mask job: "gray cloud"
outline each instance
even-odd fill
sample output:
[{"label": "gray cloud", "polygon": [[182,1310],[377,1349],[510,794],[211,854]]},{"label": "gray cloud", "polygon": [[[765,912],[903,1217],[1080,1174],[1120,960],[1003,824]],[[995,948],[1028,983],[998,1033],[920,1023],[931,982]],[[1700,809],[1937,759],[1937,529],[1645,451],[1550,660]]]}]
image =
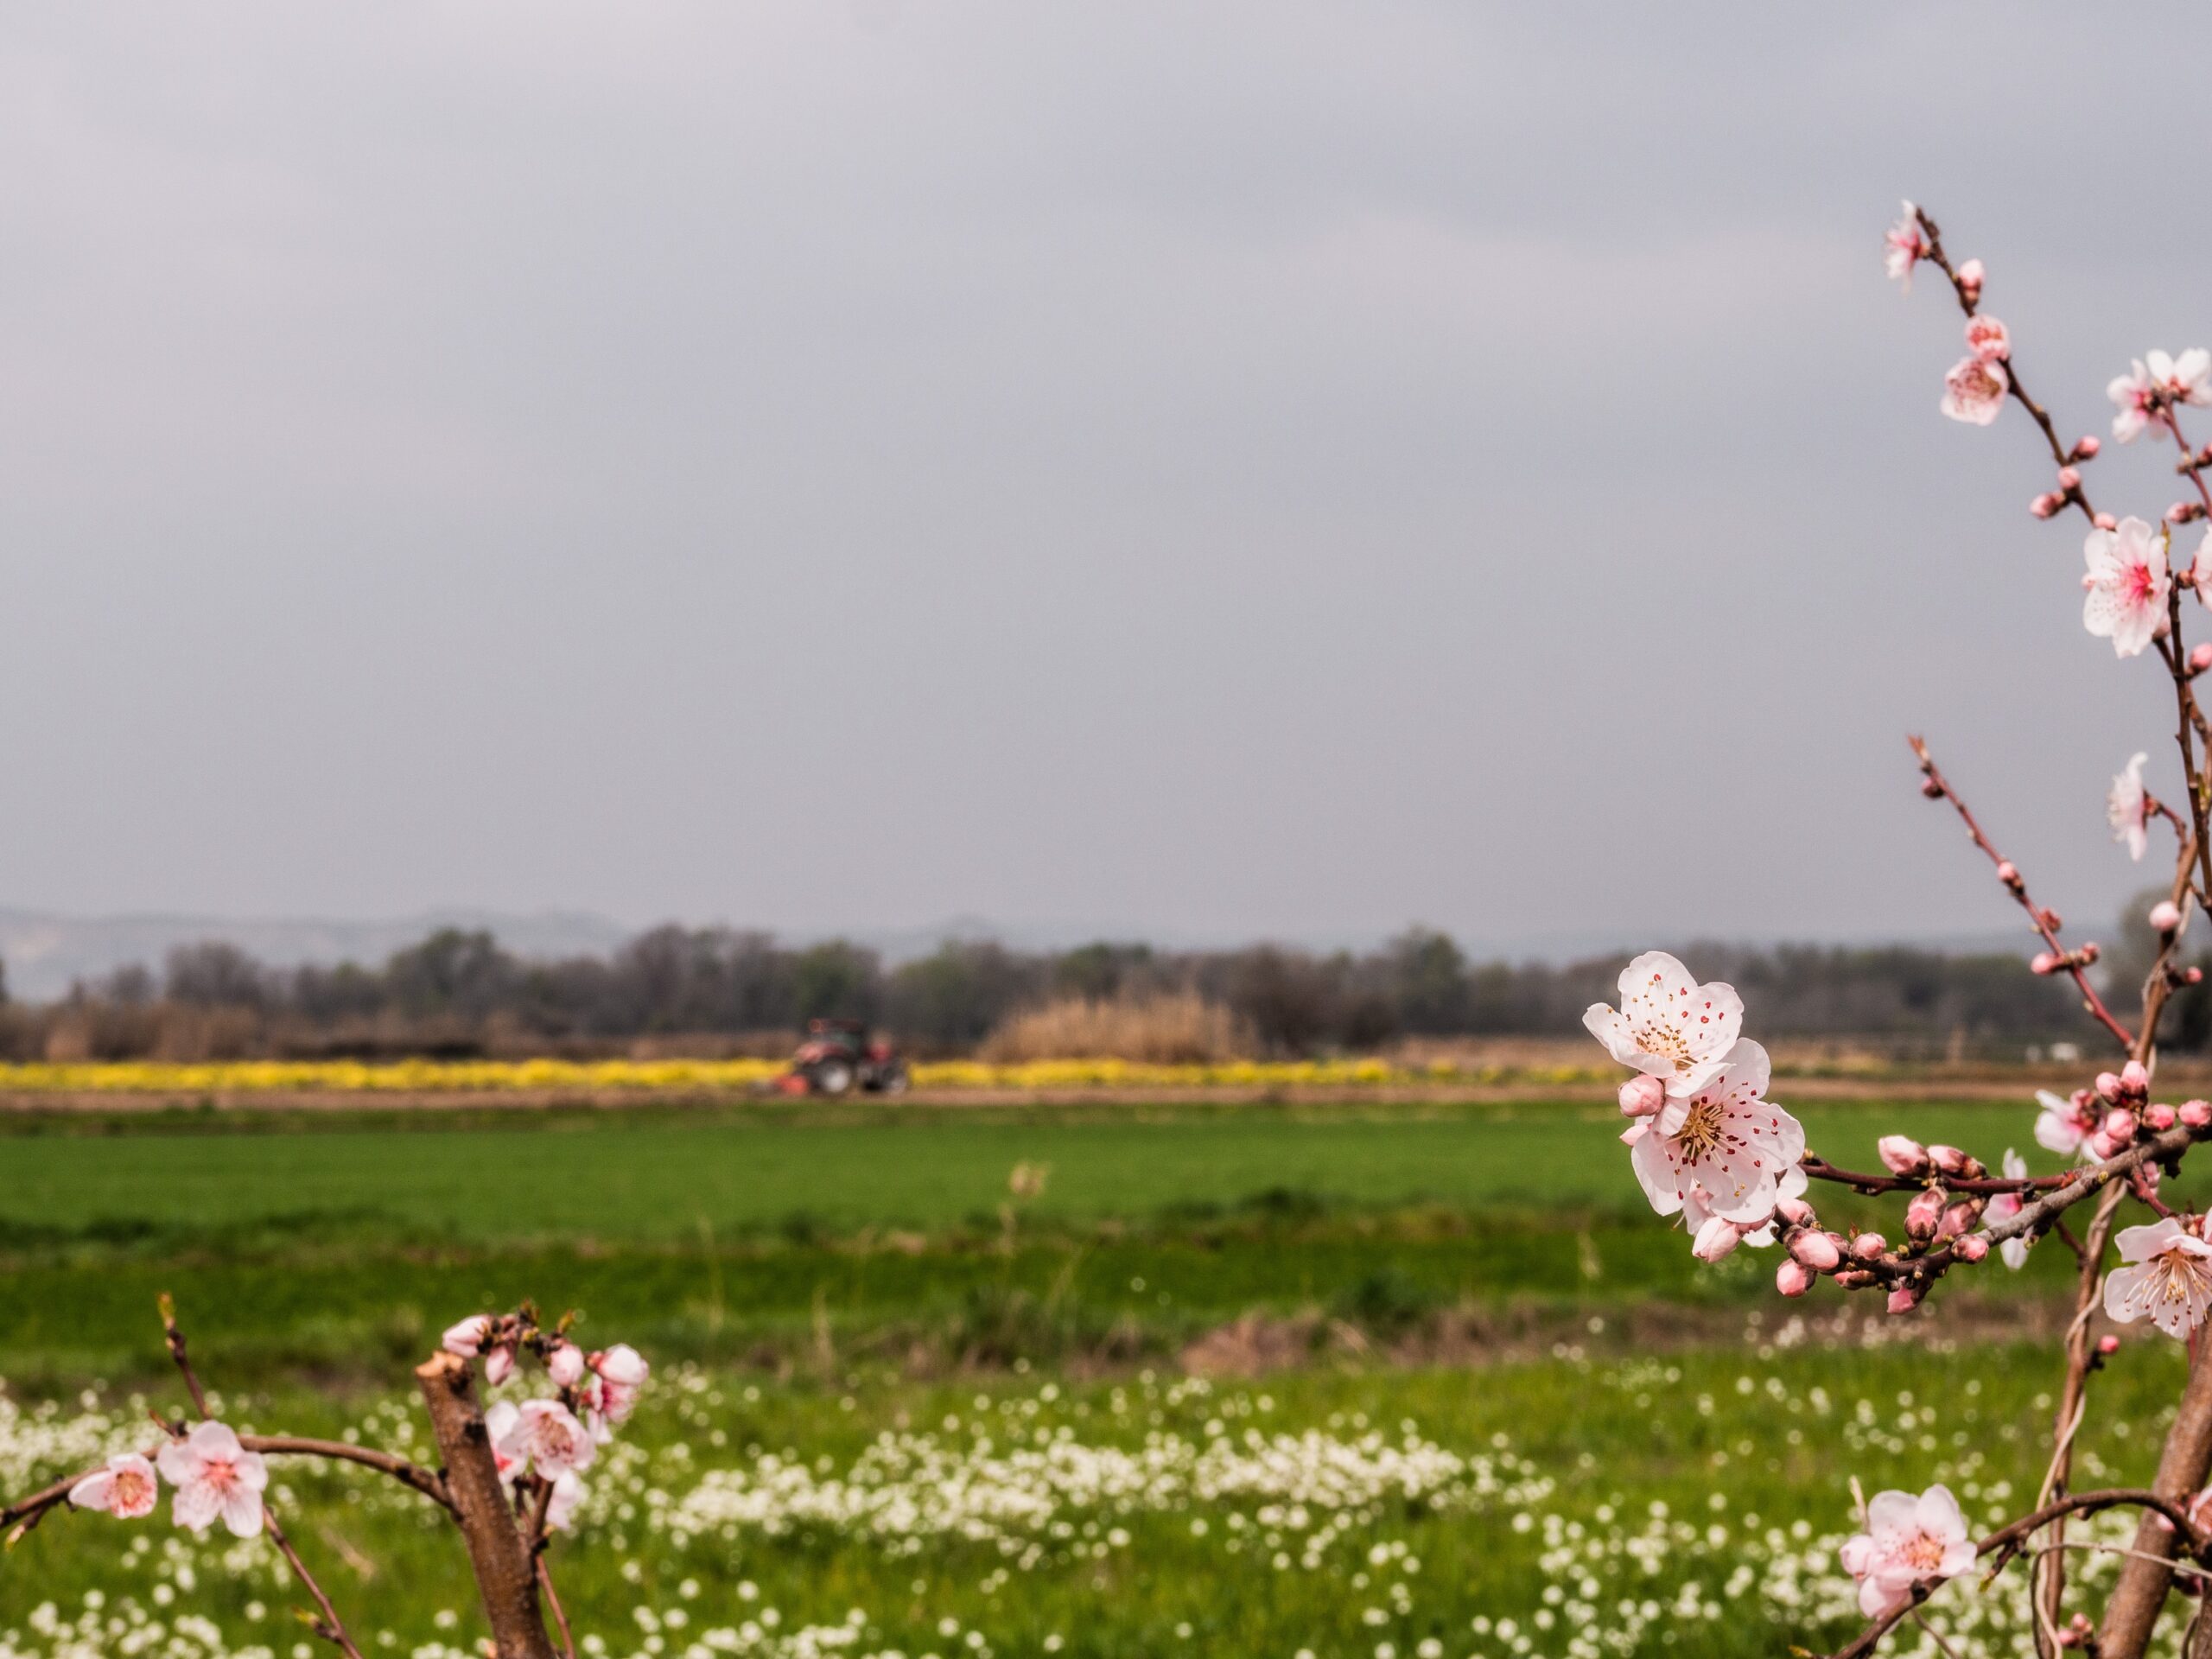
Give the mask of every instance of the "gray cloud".
[{"label": "gray cloud", "polygon": [[[2107,913],[2139,874],[2102,840],[2103,782],[2164,728],[2156,679],[2080,632],[2078,533],[2025,518],[2046,471],[2018,421],[1968,432],[1934,411],[1958,325],[1932,291],[1904,302],[1879,279],[1878,238],[1901,194],[1920,194],[1984,258],[2035,382],[2072,428],[2102,429],[2102,381],[2145,346],[2207,338],[2184,133],[2158,131],[2162,67],[2202,26],[2187,9],[1476,6],[1436,1],[1066,8],[855,4],[13,9],[0,36],[0,569],[8,576],[0,738],[19,797],[0,848],[0,894],[37,908],[390,914],[453,903],[827,926],[904,926],[955,913],[1235,935],[1377,931],[1418,915],[1478,937],[1936,933],[2005,925],[2002,900],[1914,791],[1902,733],[1921,728],[2055,904]],[[2157,454],[2101,461],[2101,492],[2153,514],[2173,493]]]}]

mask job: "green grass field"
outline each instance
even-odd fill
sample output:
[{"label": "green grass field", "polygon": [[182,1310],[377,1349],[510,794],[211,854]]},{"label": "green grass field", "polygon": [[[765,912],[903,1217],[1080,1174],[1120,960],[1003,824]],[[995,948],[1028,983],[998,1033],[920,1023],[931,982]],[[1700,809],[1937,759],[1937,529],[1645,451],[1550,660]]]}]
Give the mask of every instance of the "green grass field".
[{"label": "green grass field", "polygon": [[[404,1372],[460,1314],[527,1297],[583,1312],[585,1341],[633,1340],[664,1371],[564,1554],[569,1603],[607,1653],[936,1654],[1498,1656],[1750,1655],[1846,1630],[1832,1557],[1854,1473],[1872,1488],[1949,1477],[1974,1505],[1996,1506],[2032,1480],[2053,1365],[2042,1351],[1975,1344],[1935,1355],[1825,1323],[1843,1299],[1775,1300],[1770,1251],[1702,1268],[1635,1189],[1612,1113],[1570,1107],[1234,1108],[802,1116],[782,1108],[610,1113],[16,1118],[0,1133],[0,1369],[27,1411],[0,1424],[0,1476],[22,1485],[109,1438],[143,1436],[138,1397],[171,1398],[152,1302],[175,1291],[207,1376],[257,1426],[414,1434]],[[258,1563],[151,1524],[60,1516],[0,1561],[0,1656],[289,1650],[289,1592]],[[467,1650],[477,1626],[452,1541],[362,1481],[296,1473],[288,1507],[320,1516],[302,1541],[379,1646],[432,1656]],[[2030,1141],[2028,1105],[1808,1109],[1815,1147],[1866,1166],[1877,1131],[1899,1125],[1994,1156]],[[2102,1387],[2125,1397],[2091,1450],[2099,1467],[2140,1475],[2180,1374],[2177,1351],[2159,1338],[2129,1344]],[[1252,1381],[1177,1382],[1185,1346],[1255,1313],[1294,1335]],[[2055,1250],[2018,1276],[1992,1271],[1910,1328],[1957,1342],[1948,1308],[2034,1304],[2064,1276]],[[1940,1605],[1961,1654],[2011,1651],[2018,1607],[1954,1586]],[[1020,1160],[1051,1167],[1043,1194],[1009,1210],[1007,1173]],[[1096,1474],[1152,1458],[1128,1501]],[[189,1608],[215,1621],[188,1639],[165,1624]]]}]

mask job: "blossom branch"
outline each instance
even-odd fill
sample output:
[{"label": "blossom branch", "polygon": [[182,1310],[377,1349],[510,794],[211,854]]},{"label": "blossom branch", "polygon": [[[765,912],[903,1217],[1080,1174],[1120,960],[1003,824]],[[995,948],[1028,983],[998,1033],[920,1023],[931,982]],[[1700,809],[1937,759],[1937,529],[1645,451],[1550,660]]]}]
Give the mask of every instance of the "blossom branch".
[{"label": "blossom branch", "polygon": [[1923,792],[1929,798],[1948,801],[1962,821],[1974,844],[1991,860],[2005,886],[2026,912],[2033,927],[2082,994],[2084,1009],[2105,1027],[2123,1047],[2133,1052],[2137,1039],[2113,1014],[2088,977],[2086,969],[2097,960],[2094,945],[2069,952],[2058,939],[2059,919],[2054,913],[2033,902],[2016,867],[1990,842],[1970,809],[1938,768],[1924,741],[1916,735],[1908,738],[1923,775]]}]

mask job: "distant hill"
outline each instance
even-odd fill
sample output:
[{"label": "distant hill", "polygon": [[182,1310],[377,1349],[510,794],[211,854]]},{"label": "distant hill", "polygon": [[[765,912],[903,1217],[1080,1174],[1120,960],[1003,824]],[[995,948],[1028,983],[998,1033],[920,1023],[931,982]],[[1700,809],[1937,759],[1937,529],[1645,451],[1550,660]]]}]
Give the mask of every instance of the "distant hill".
[{"label": "distant hill", "polygon": [[590,913],[552,912],[519,914],[460,909],[430,912],[389,920],[263,919],[166,915],[77,918],[0,907],[0,953],[11,996],[41,1001],[64,995],[75,979],[95,977],[135,962],[157,969],[175,946],[205,940],[230,942],[269,965],[282,967],[352,961],[373,965],[442,927],[489,930],[512,951],[534,958],[607,953],[632,936],[635,930]]}]

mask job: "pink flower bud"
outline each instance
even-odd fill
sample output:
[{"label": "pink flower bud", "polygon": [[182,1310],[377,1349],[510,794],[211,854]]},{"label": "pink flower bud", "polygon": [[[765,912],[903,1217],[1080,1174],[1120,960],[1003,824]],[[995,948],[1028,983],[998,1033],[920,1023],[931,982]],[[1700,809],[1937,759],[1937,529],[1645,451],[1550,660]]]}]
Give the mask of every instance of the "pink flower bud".
[{"label": "pink flower bud", "polygon": [[1808,1294],[1814,1282],[1814,1274],[1796,1260],[1786,1258],[1778,1264],[1776,1277],[1776,1286],[1778,1292],[1785,1297],[1798,1297]]},{"label": "pink flower bud", "polygon": [[2201,1099],[2192,1099],[2183,1103],[2177,1113],[2180,1122],[2193,1129],[2202,1129],[2212,1125],[2212,1103]]},{"label": "pink flower bud", "polygon": [[1658,1077],[1647,1074],[1641,1074],[1622,1084],[1618,1096],[1620,1110],[1629,1117],[1645,1117],[1658,1113],[1665,1104],[1665,1087]]},{"label": "pink flower bud", "polygon": [[2147,919],[2155,931],[2162,935],[2171,936],[2182,927],[2183,917],[2179,908],[2170,900],[2160,900],[2152,907],[2148,913]]},{"label": "pink flower bud", "polygon": [[2121,1097],[2122,1085],[2119,1074],[2107,1071],[2098,1074],[2094,1084],[2097,1096],[2107,1102],[2116,1102]]},{"label": "pink flower bud", "polygon": [[2120,1340],[2115,1334],[2107,1333],[2100,1337],[2096,1344],[2097,1351],[2101,1355],[2108,1357],[2117,1352],[2120,1345]]},{"label": "pink flower bud", "polygon": [[2202,642],[2192,649],[2189,659],[2190,667],[2194,673],[2202,673],[2212,668],[2212,642]]},{"label": "pink flower bud", "polygon": [[1809,1226],[1815,1219],[1815,1214],[1811,1206],[1800,1198],[1784,1198],[1777,1201],[1776,1213],[1786,1225],[1799,1227]]},{"label": "pink flower bud", "polygon": [[575,1344],[563,1341],[556,1344],[547,1357],[547,1370],[553,1382],[563,1389],[571,1388],[582,1379],[586,1370],[584,1354]]},{"label": "pink flower bud", "polygon": [[1954,1252],[1959,1260],[1969,1263],[1978,1262],[1986,1257],[1990,1248],[1986,1240],[1979,1234],[1969,1234],[1957,1239],[1953,1247]]},{"label": "pink flower bud", "polygon": [[2091,1157],[2099,1161],[2107,1160],[2116,1156],[2124,1147],[2124,1143],[2114,1141],[2101,1128],[2089,1137],[2086,1144]]},{"label": "pink flower bud", "polygon": [[2017,867],[2009,860],[2003,860],[1996,866],[1996,874],[2001,883],[2009,887],[2014,887],[2019,883],[2020,878]]},{"label": "pink flower bud", "polygon": [[2101,448],[2101,440],[2094,435],[2087,435],[2079,440],[2074,448],[2074,454],[2082,459],[2093,459],[2099,454]]},{"label": "pink flower bud", "polygon": [[2039,976],[2049,976],[2060,971],[2063,966],[2063,960],[2058,954],[2046,950],[2037,954],[2031,960],[2030,965],[2031,972]]},{"label": "pink flower bud", "polygon": [[1938,1142],[1929,1147],[1927,1154],[1936,1168],[1945,1175],[1959,1178],[1967,1176],[1973,1159],[1961,1148]]},{"label": "pink flower bud", "polygon": [[1891,1173],[1902,1176],[1912,1176],[1924,1172],[1928,1166],[1928,1154],[1925,1147],[1909,1137],[1898,1135],[1883,1136],[1878,1142],[1878,1153],[1882,1162]]},{"label": "pink flower bud", "polygon": [[2155,1103],[2145,1109],[2144,1122],[2153,1132],[2163,1132],[2174,1127],[2177,1116],[2173,1107],[2162,1103]]},{"label": "pink flower bud", "polygon": [[2164,516],[2166,522],[2179,524],[2185,524],[2197,517],[2201,510],[2195,504],[2177,499],[2169,506]]},{"label": "pink flower bud", "polygon": [[2029,507],[2031,515],[2039,519],[2046,519],[2052,517],[2061,505],[2061,498],[2050,493],[2041,493],[2031,499]]},{"label": "pink flower bud", "polygon": [[2099,512],[2094,515],[2093,523],[2096,528],[2107,531],[2117,530],[2117,519],[2110,512]]},{"label": "pink flower bud", "polygon": [[1942,1212],[1937,1232],[1939,1241],[1957,1239],[1970,1232],[1980,1218],[1983,1203],[1979,1198],[1965,1198],[1953,1202]]},{"label": "pink flower bud", "polygon": [[514,1371],[516,1362],[516,1351],[512,1345],[503,1344],[491,1350],[485,1357],[485,1376],[487,1386],[496,1387],[503,1384]]},{"label": "pink flower bud", "polygon": [[2147,1100],[2151,1081],[2149,1072],[2141,1062],[2131,1059],[2121,1070],[2120,1079],[2123,1103],[2139,1105]]},{"label": "pink flower bud", "polygon": [[1851,1241],[1850,1253],[1854,1258],[1863,1261],[1873,1260],[1881,1256],[1886,1249],[1886,1241],[1879,1233],[1867,1232],[1857,1236]]},{"label": "pink flower bud", "polygon": [[461,1357],[474,1357],[479,1353],[492,1328],[493,1321],[490,1316],[480,1314],[465,1319],[447,1329],[442,1338],[442,1345],[444,1351]]},{"label": "pink flower bud", "polygon": [[2081,481],[2081,475],[2077,468],[2070,465],[2060,468],[2056,475],[2056,481],[2063,488],[2069,491],[2077,487]]},{"label": "pink flower bud", "polygon": [[[2101,946],[2094,942],[2088,942],[2078,947],[2075,954],[2076,959],[2082,966],[2094,965],[2101,957]],[[2046,912],[2050,918],[2050,925],[2055,931],[2060,926],[2054,912]]]},{"label": "pink flower bud", "polygon": [[1960,285],[1971,291],[1977,292],[1985,285],[1986,275],[1983,263],[1978,258],[1969,258],[1956,267],[1956,274]]},{"label": "pink flower bud", "polygon": [[1732,1252],[1740,1243],[1742,1235],[1735,1224],[1717,1216],[1709,1217],[1700,1227],[1694,1240],[1693,1253],[1699,1260],[1710,1263],[1719,1262]]},{"label": "pink flower bud", "polygon": [[1899,1314],[1910,1312],[1916,1307],[1922,1298],[1922,1292],[1915,1287],[1900,1285],[1891,1289],[1888,1297],[1886,1306],[1887,1312],[1892,1314]]},{"label": "pink flower bud", "polygon": [[2202,968],[2193,965],[2183,970],[2183,978],[2184,984],[2194,985],[2201,983],[2204,976]]},{"label": "pink flower bud", "polygon": [[1905,1210],[1905,1226],[1908,1237],[1916,1243],[1925,1243],[1936,1236],[1947,1197],[1940,1188],[1929,1188],[1916,1193]]},{"label": "pink flower bud", "polygon": [[1840,1262],[1843,1255],[1838,1241],[1833,1235],[1809,1230],[1798,1233],[1792,1237],[1787,1248],[1791,1257],[1815,1273],[1833,1271]]},{"label": "pink flower bud", "polygon": [[2120,1147],[2129,1145],[2135,1137],[2138,1125],[2134,1115],[2124,1109],[2116,1108],[2107,1114],[2101,1124],[2100,1132],[2105,1139]]}]

